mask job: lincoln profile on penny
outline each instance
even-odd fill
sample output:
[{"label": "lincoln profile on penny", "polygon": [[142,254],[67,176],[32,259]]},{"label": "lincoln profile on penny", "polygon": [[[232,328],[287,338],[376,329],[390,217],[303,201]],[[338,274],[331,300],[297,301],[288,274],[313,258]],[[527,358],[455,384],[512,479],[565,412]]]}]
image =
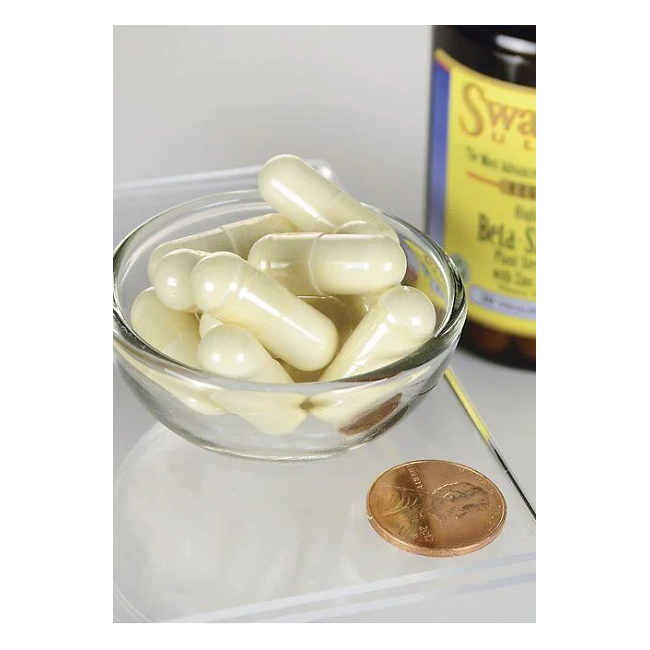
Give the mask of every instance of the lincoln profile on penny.
[{"label": "lincoln profile on penny", "polygon": [[443,486],[435,491],[432,495],[432,515],[442,521],[450,518],[461,519],[471,514],[486,510],[489,506],[489,498],[487,492],[479,486],[463,481]]}]

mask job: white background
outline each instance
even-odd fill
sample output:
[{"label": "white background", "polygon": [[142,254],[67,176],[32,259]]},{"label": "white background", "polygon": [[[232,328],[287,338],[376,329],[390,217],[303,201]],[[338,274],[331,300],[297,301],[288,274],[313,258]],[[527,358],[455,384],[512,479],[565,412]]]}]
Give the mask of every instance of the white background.
[{"label": "white background", "polygon": [[431,48],[431,26],[116,26],[114,36],[114,181],[119,182],[260,164],[275,154],[288,153],[329,161],[349,191],[361,200],[378,206],[419,226],[424,226]]},{"label": "white background", "polygon": [[[530,23],[531,12],[545,18],[543,56],[539,99],[544,117],[540,124],[538,205],[545,216],[538,234],[541,249],[551,253],[539,257],[538,291],[550,306],[538,323],[542,379],[539,383],[540,466],[547,469],[544,482],[543,573],[540,590],[540,629],[523,626],[436,628],[437,640],[459,647],[546,647],[561,635],[567,644],[633,646],[635,635],[644,633],[646,611],[638,591],[641,553],[634,544],[570,543],[596,540],[594,522],[603,522],[615,543],[628,523],[639,520],[639,499],[624,499],[607,485],[627,485],[629,494],[645,494],[648,451],[645,382],[634,381],[648,351],[620,336],[604,351],[602,328],[583,328],[605,296],[617,296],[617,304],[635,307],[643,324],[638,280],[647,274],[647,221],[636,218],[647,182],[647,138],[633,112],[616,122],[616,137],[608,137],[608,116],[627,115],[624,108],[645,106],[645,84],[638,84],[639,68],[647,58],[644,20],[628,21],[624,29],[612,30],[612,12],[592,12],[586,29],[582,3],[548,3],[534,7],[502,3],[500,15],[517,15],[517,22]],[[84,321],[74,328],[74,349],[86,351],[69,363],[55,363],[56,380],[38,392],[37,409],[33,390],[13,390],[5,415],[7,430],[30,434],[3,437],[4,519],[19,522],[19,534],[4,535],[4,592],[10,594],[4,630],[42,647],[54,635],[65,636],[69,648],[87,647],[89,637],[105,629],[109,597],[105,578],[110,570],[112,482],[106,479],[111,452],[110,379],[102,363],[81,363],[110,354],[101,333],[106,321],[105,261],[90,242],[89,228],[107,228],[100,241],[111,240],[110,218],[89,220],[110,176],[111,136],[100,125],[110,122],[110,32],[87,12],[65,13],[60,4],[38,5],[22,3],[11,6],[11,26],[1,42],[6,62],[3,86],[11,100],[4,103],[3,153],[9,162],[6,183],[7,240],[29,242],[31,259],[47,260],[55,254],[57,278],[74,278],[76,295],[83,296]],[[5,346],[4,359],[17,389],[34,383],[34,363],[26,363],[27,341],[43,341],[43,319],[22,319],[18,344]],[[320,626],[315,640],[312,629],[300,626],[260,627],[259,640],[268,644],[274,633],[283,647],[327,647],[345,640],[335,626]],[[24,247],[8,246],[4,252],[6,268],[21,269],[20,282],[5,284],[5,301],[24,305],[26,287],[43,287],[44,264],[25,264]],[[565,289],[574,269],[602,269],[604,251],[611,250],[614,231],[614,250],[625,255],[624,273],[601,273],[597,282],[581,282],[579,291]],[[345,639],[387,647],[404,643],[404,628],[396,626],[345,628]],[[162,649],[215,636],[207,626],[166,627],[147,632]],[[62,314],[62,287],[39,292],[39,313]],[[50,318],[47,341],[71,341],[71,318]],[[494,6],[470,2],[456,7],[456,17],[493,18]],[[638,64],[621,66],[621,56],[600,56],[597,65],[584,65],[586,53],[602,53],[606,33],[608,49]],[[112,626],[121,648],[143,647],[140,638],[126,639],[123,626]],[[242,628],[218,631],[227,641],[241,642]],[[618,80],[610,92],[601,92],[604,78]],[[597,108],[586,111],[584,102],[597,95]],[[65,210],[74,189],[74,204],[91,208]],[[607,468],[608,484],[603,488],[601,467]],[[78,242],[73,254],[61,255],[74,242]],[[40,215],[35,238],[35,224],[29,215]],[[258,628],[246,629],[252,641]],[[598,498],[582,498],[590,489]],[[575,482],[587,473],[593,480]],[[33,179],[42,170],[36,191]]]},{"label": "white background", "polygon": [[[259,164],[280,152],[327,160],[348,189],[361,200],[377,205],[423,228],[425,208],[430,79],[432,46],[430,26],[400,27],[259,27],[131,26],[114,28],[114,178],[117,183]],[[528,479],[526,487],[534,498],[534,436],[522,436],[522,431],[534,432],[534,402],[519,399],[516,405],[531,417],[512,420],[512,410],[499,397],[522,380],[528,388],[535,379],[494,367],[486,380],[466,359],[469,390],[491,426],[504,421],[512,426],[496,427],[506,438],[503,452]],[[501,620],[503,603],[494,597],[481,609],[481,620]],[[393,614],[393,620],[427,619],[426,614],[412,608]],[[535,588],[529,584],[518,603],[528,611]],[[522,390],[524,396],[534,399],[534,392]]]}]

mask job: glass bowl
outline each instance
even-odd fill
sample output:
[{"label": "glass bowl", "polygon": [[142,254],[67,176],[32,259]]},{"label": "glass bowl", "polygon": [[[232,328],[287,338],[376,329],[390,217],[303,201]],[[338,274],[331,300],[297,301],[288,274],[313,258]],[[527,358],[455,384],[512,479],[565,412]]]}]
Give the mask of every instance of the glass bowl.
[{"label": "glass bowl", "polygon": [[369,206],[393,227],[407,256],[408,266],[404,284],[416,287],[428,295],[436,308],[437,323],[434,335],[412,354],[380,369],[339,381],[286,384],[254,383],[223,378],[185,365],[166,356],[143,341],[131,327],[128,316],[135,298],[148,287],[147,262],[150,254],[160,243],[274,211],[256,191],[235,191],[203,197],[171,208],[152,218],[131,232],[114,250],[113,324],[115,360],[127,384],[146,409],[167,428],[190,441],[209,450],[245,457],[274,460],[302,460],[322,458],[365,444],[392,428],[410,412],[439,381],[455,350],[466,317],[466,300],[462,281],[451,259],[429,238],[411,225]]}]

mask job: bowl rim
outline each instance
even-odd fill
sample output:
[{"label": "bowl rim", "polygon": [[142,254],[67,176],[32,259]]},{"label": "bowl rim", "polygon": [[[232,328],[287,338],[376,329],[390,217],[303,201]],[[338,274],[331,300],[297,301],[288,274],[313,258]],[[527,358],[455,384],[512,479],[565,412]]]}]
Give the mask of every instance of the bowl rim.
[{"label": "bowl rim", "polygon": [[412,353],[392,363],[371,371],[345,378],[324,382],[298,382],[291,384],[281,384],[246,381],[222,377],[187,365],[168,356],[152,347],[133,330],[122,311],[118,291],[118,283],[125,249],[142,230],[151,226],[153,222],[181,209],[185,209],[189,212],[205,207],[226,204],[231,205],[264,201],[258,190],[235,190],[202,196],[170,207],[154,215],[129,232],[113,250],[113,332],[114,346],[122,347],[131,355],[147,366],[174,378],[198,383],[218,389],[275,392],[295,392],[297,386],[303,393],[307,387],[310,393],[318,393],[338,389],[350,389],[359,384],[382,383],[422,366],[440,355],[453,351],[451,344],[458,339],[467,314],[466,292],[460,275],[453,261],[442,248],[427,235],[411,224],[393,215],[368,204],[363,205],[379,213],[390,222],[395,222],[408,232],[413,239],[423,244],[424,251],[438,266],[449,286],[449,305],[446,310],[446,316],[439,331]]}]

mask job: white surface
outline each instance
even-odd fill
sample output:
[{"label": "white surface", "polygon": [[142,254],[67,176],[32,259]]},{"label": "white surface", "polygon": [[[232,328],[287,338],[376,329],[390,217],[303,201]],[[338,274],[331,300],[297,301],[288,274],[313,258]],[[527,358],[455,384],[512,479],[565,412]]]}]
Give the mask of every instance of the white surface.
[{"label": "white surface", "polygon": [[328,159],[353,195],[417,225],[423,225],[424,214],[431,48],[431,27],[421,26],[116,26],[114,34],[114,181],[119,182],[258,164],[281,152]]},{"label": "white surface", "polygon": [[516,478],[530,502],[535,508],[536,499],[536,373],[528,370],[514,369],[498,365],[462,350],[458,350],[454,358],[452,365],[463,386],[495,439],[499,448]]},{"label": "white surface", "polygon": [[[115,615],[117,620],[258,621],[533,621],[535,617],[534,582],[535,526],[520,497],[444,381],[395,429],[374,443],[330,460],[296,464],[250,462],[211,454],[166,431],[147,414],[116,372],[114,384],[114,448],[115,488],[114,541]],[[463,558],[441,559],[412,556],[386,543],[373,532],[365,517],[365,493],[374,479],[387,467],[416,458],[442,458],[464,463],[486,474],[502,489],[509,508],[504,532],[487,548]],[[453,365],[478,408],[501,401],[484,415],[508,461],[515,463],[534,452],[534,374],[505,370],[461,353]],[[150,183],[116,191],[114,229],[117,237],[160,208],[219,189],[219,174],[202,178]],[[527,481],[526,467],[515,467],[516,473]]]},{"label": "white surface", "polygon": [[[510,589],[534,579],[535,526],[522,501],[456,401],[451,389],[443,380],[412,414],[379,440],[354,451],[325,460],[306,463],[272,463],[231,458],[206,452],[157,425],[150,429],[129,452],[115,478],[114,507],[114,569],[116,613],[120,620],[207,622],[245,620],[321,620],[385,609],[384,620],[397,621],[405,605],[412,619],[423,621],[474,620],[480,616],[481,603],[497,590],[502,600],[501,620],[534,620],[534,601],[520,599],[517,590],[509,596]],[[495,541],[476,553],[456,558],[426,558],[403,552],[381,539],[368,524],[365,511],[366,493],[375,478],[391,466],[417,458],[439,458],[465,463],[490,477],[504,493],[508,510],[505,528]],[[455,608],[421,607],[425,602],[455,600]]]}]

